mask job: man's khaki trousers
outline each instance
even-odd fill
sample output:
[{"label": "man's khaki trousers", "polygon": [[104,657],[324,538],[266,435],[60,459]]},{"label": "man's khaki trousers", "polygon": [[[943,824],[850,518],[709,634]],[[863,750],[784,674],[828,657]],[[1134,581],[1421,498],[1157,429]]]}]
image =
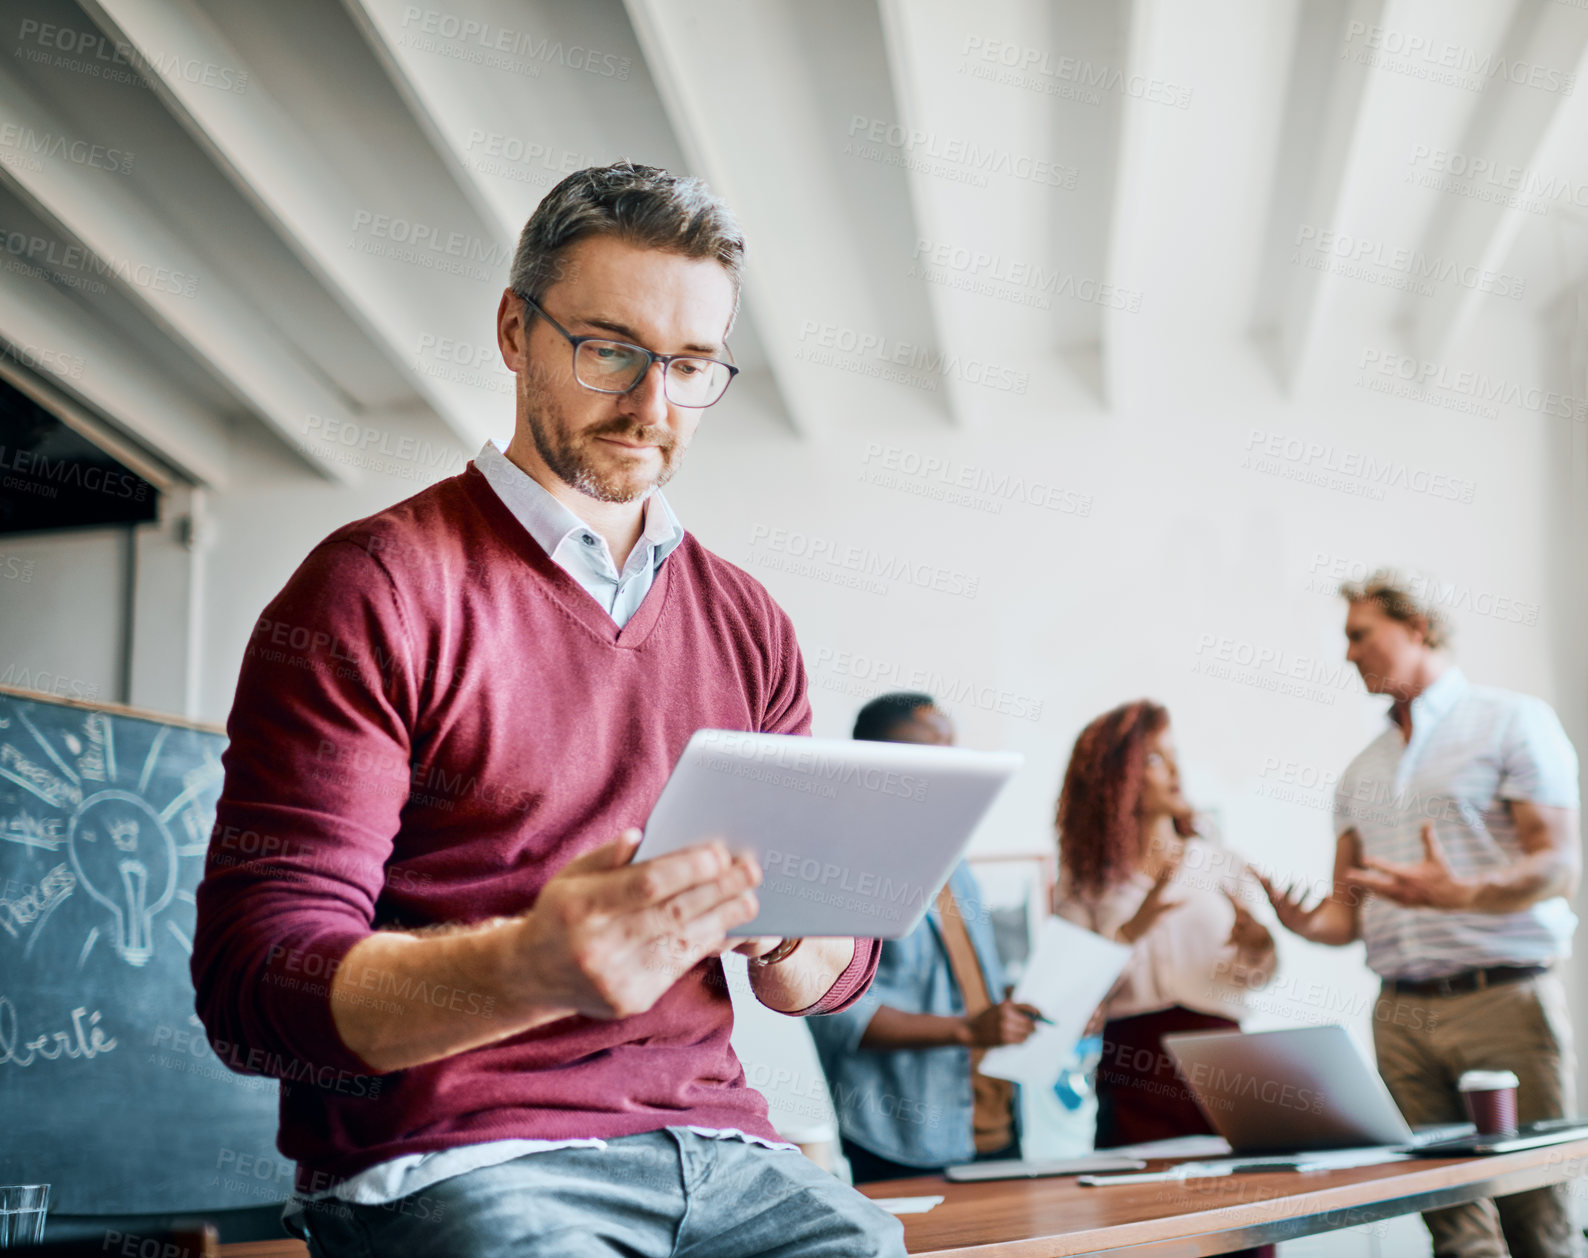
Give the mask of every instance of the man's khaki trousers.
[{"label": "man's khaki trousers", "polygon": [[[1573,1114],[1575,1057],[1566,998],[1559,976],[1552,973],[1455,996],[1380,995],[1375,1007],[1375,1042],[1379,1071],[1410,1126],[1469,1120],[1455,1084],[1467,1069],[1511,1070],[1519,1077],[1518,1118],[1523,1123]],[[1582,1249],[1572,1226],[1569,1185],[1565,1184],[1424,1213],[1437,1258],[1579,1258]]]}]

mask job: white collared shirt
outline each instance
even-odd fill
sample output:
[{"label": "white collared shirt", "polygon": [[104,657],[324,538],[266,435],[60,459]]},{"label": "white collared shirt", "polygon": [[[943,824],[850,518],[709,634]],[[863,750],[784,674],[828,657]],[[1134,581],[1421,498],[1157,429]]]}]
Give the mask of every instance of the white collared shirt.
[{"label": "white collared shirt", "polygon": [[[1412,864],[1424,859],[1421,829],[1429,820],[1456,875],[1468,877],[1508,866],[1523,855],[1507,800],[1571,809],[1579,805],[1577,756],[1552,708],[1540,699],[1497,688],[1470,686],[1460,669],[1452,666],[1412,702],[1410,742],[1393,723],[1350,763],[1335,793],[1336,834],[1356,830],[1363,855]],[[1385,979],[1419,980],[1486,966],[1546,964],[1568,955],[1577,919],[1564,898],[1557,897],[1508,914],[1403,907],[1371,894],[1362,904],[1361,923],[1369,967]]]},{"label": "white collared shirt", "polygon": [[619,574],[606,539],[508,458],[501,447],[488,439],[474,462],[501,500],[547,554],[601,605],[620,628],[633,616],[651,587],[660,564],[683,540],[684,530],[659,490],[646,500],[642,534]]}]

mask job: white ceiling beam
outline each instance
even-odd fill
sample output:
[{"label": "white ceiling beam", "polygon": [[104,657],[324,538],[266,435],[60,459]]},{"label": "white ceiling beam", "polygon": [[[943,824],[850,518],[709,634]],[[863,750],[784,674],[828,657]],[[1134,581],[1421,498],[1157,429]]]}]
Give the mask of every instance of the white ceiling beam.
[{"label": "white ceiling beam", "polygon": [[[1074,87],[1059,71],[1111,37],[1113,12],[1064,13],[1046,0],[1008,0],[973,11],[955,0],[879,0],[897,121],[913,143],[905,173],[920,237],[912,253],[933,324],[933,336],[946,360],[959,366],[945,374],[956,419],[970,427],[1026,414],[1046,423],[1056,416],[1096,411],[1095,355],[1099,326],[1098,308],[1075,295],[1094,292],[1101,274],[1096,247],[1111,205],[1111,130],[1117,105],[1111,98],[1089,107],[1047,93]],[[1011,74],[1005,58],[1021,67]]]},{"label": "white ceiling beam", "polygon": [[[899,0],[877,0],[887,56],[888,80],[891,86],[894,117],[906,133],[926,134],[929,113],[921,81],[922,63],[928,56],[926,31],[934,15],[915,10]],[[950,216],[936,202],[934,182],[920,165],[906,168],[905,178],[920,242],[952,244],[953,229],[946,221]],[[963,343],[956,337],[955,314],[965,308],[963,300],[939,286],[923,285],[924,307],[930,319],[930,340],[942,351]],[[952,375],[945,377],[950,416],[963,425],[969,412],[963,382]]]},{"label": "white ceiling beam", "polygon": [[[1485,90],[1484,108],[1475,112],[1459,151],[1474,158],[1497,161],[1502,154],[1507,166],[1534,171],[1566,168],[1580,159],[1581,134],[1574,132],[1573,94],[1493,76]],[[1447,197],[1444,212],[1432,221],[1423,251],[1427,257],[1451,260],[1479,272],[1502,273],[1515,238],[1533,216],[1514,203],[1526,195],[1519,191],[1515,198]],[[1520,0],[1499,57],[1508,65],[1545,68],[1574,75],[1579,86],[1588,72],[1588,21],[1570,7],[1547,0]],[[1471,327],[1491,289],[1482,283],[1463,283],[1455,277],[1433,279],[1436,295],[1417,304],[1412,341],[1420,356],[1438,362],[1446,362],[1460,337]]]},{"label": "white ceiling beam", "polygon": [[[86,246],[129,295],[234,389],[309,467],[328,480],[356,484],[359,473],[335,460],[336,450],[306,429],[308,415],[351,419],[338,396],[284,343],[270,325],[256,316],[245,297],[233,291],[184,241],[149,211],[121,177],[101,167],[69,161],[65,152],[40,155],[35,161],[4,164],[0,172],[47,221]],[[47,137],[58,132],[46,110],[8,66],[0,65],[0,93],[21,133]],[[136,283],[136,275],[147,268],[152,274],[164,268],[165,282]]]},{"label": "white ceiling beam", "polygon": [[1284,95],[1287,64],[1299,14],[1296,0],[1205,0],[1192,6],[1170,0],[1132,0],[1124,73],[1141,90],[1122,92],[1116,187],[1106,269],[1110,299],[1101,305],[1105,388],[1111,405],[1131,413],[1135,394],[1160,395],[1154,377],[1161,364],[1175,362],[1225,363],[1225,351],[1249,352],[1245,333],[1258,280],[1261,241],[1274,177],[1280,116],[1271,103]]},{"label": "white ceiling beam", "polygon": [[[169,108],[334,295],[342,306],[399,368],[407,384],[425,399],[458,438],[474,449],[501,426],[500,399],[442,373],[421,371],[421,347],[445,339],[464,346],[480,341],[478,295],[442,268],[409,267],[396,271],[385,257],[352,247],[361,223],[373,227],[376,207],[400,218],[405,207],[357,188],[324,155],[292,114],[271,95],[251,61],[251,50],[235,48],[193,0],[83,0],[101,27],[141,51]],[[183,66],[227,65],[251,74],[247,92],[218,91],[181,73]],[[488,252],[494,258],[510,256],[513,237],[493,233]],[[413,221],[423,224],[428,215],[415,211]]]},{"label": "white ceiling beam", "polygon": [[[1299,232],[1338,232],[1353,210],[1353,196],[1364,187],[1359,166],[1364,128],[1379,73],[1369,65],[1342,52],[1334,59],[1326,109],[1313,133],[1316,138],[1308,190],[1304,197],[1301,223],[1281,225],[1293,236]],[[1293,393],[1304,390],[1323,354],[1328,313],[1342,279],[1332,271],[1299,264],[1290,266],[1277,322],[1280,381]],[[1342,30],[1393,26],[1395,11],[1406,12],[1405,0],[1345,0]],[[1327,44],[1322,51],[1298,39],[1297,56],[1329,55]],[[1300,248],[1293,239],[1285,241],[1286,254]]]},{"label": "white ceiling beam", "polygon": [[[770,368],[797,430],[807,434],[827,433],[836,416],[877,410],[940,426],[945,410],[930,322],[921,309],[919,282],[907,278],[914,225],[908,221],[863,222],[845,193],[859,180],[897,181],[897,171],[844,155],[843,117],[867,116],[863,96],[871,88],[840,65],[858,40],[877,39],[874,73],[883,70],[883,52],[872,14],[838,5],[806,6],[787,0],[745,5],[726,0],[624,0],[640,45],[687,164],[734,208],[748,240],[744,297],[762,340]],[[874,249],[879,232],[889,245]]]},{"label": "white ceiling beam", "polygon": [[226,425],[172,384],[110,326],[91,316],[44,281],[7,274],[0,277],[0,335],[15,348],[14,356],[103,414],[110,417],[150,451],[194,483],[215,488],[227,486],[230,439]]},{"label": "white ceiling beam", "polygon": [[[621,4],[609,2],[573,9],[554,0],[454,0],[443,15],[394,0],[344,0],[345,6],[400,96],[477,214],[509,241],[515,240],[541,197],[570,172],[623,157],[677,171],[688,168],[650,77],[633,26]],[[767,368],[752,308],[739,318],[730,341],[743,374],[724,405],[725,414],[747,404],[775,425],[795,427],[776,379]],[[515,49],[482,68],[463,55],[477,52],[463,32],[467,29]]]},{"label": "white ceiling beam", "polygon": [[[467,154],[467,144],[458,142],[457,127],[448,127],[446,118],[424,77],[415,73],[412,58],[406,55],[401,39],[401,22],[375,0],[343,0],[343,6],[363,36],[367,46],[383,67],[394,89],[405,101],[416,124],[450,172],[455,183],[482,220],[496,227],[497,234],[510,240],[515,239],[515,225],[494,205]],[[479,106],[487,115],[495,113],[492,104],[480,99]]]},{"label": "white ceiling beam", "polygon": [[[343,0],[344,6],[431,145],[477,213],[505,239],[515,241],[538,197],[573,167],[597,164],[597,158],[586,160],[590,134],[584,127],[592,112],[581,108],[584,84],[565,81],[559,94],[541,78],[484,73],[470,61],[436,55],[430,48],[445,41],[428,34],[423,11],[416,29],[411,8],[398,0]],[[481,31],[517,31],[514,18],[527,28],[537,16],[531,6],[508,0],[468,0],[450,5],[445,17],[477,24]],[[547,114],[565,113],[553,128],[543,125]],[[641,149],[649,149],[642,121],[636,139]]]},{"label": "white ceiling beam", "polygon": [[[1142,232],[1131,216],[1141,217],[1144,205],[1154,194],[1150,164],[1152,152],[1142,133],[1149,128],[1150,120],[1128,102],[1121,107],[1118,134],[1115,186],[1107,254],[1102,267],[1115,291],[1139,294],[1139,302],[1145,302],[1154,277],[1142,271]],[[1100,333],[1100,371],[1102,394],[1112,410],[1129,409],[1133,392],[1133,374],[1141,366],[1135,354],[1136,339],[1121,312],[1103,312]],[[1150,72],[1154,61],[1162,55],[1158,40],[1165,21],[1156,0],[1130,0],[1125,61],[1128,73]]]}]

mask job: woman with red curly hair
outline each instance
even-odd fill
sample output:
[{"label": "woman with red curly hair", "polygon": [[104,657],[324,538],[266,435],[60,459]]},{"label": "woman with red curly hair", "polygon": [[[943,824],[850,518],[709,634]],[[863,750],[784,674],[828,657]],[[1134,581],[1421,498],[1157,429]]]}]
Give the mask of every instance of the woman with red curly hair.
[{"label": "woman with red curly hair", "polygon": [[1060,867],[1055,909],[1060,916],[1132,947],[1132,957],[1102,1008],[1104,1048],[1095,1083],[1098,1102],[1096,1148],[1211,1132],[1210,1127],[1162,1048],[1163,1035],[1184,1031],[1238,1028],[1246,992],[1266,985],[1274,975],[1275,951],[1271,933],[1248,911],[1243,859],[1225,847],[1196,835],[1190,806],[1182,795],[1167,709],[1148,699],[1122,705],[1091,722],[1079,736],[1067,769],[1057,809]]}]

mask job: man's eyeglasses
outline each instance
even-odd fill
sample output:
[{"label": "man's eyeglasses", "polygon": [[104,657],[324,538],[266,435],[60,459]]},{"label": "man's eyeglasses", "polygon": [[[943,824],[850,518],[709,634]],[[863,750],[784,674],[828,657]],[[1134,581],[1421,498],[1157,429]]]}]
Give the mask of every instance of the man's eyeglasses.
[{"label": "man's eyeglasses", "polygon": [[630,343],[605,338],[571,335],[535,301],[523,293],[516,294],[572,345],[574,378],[585,388],[608,394],[626,394],[639,385],[653,363],[662,363],[664,395],[671,404],[688,408],[705,408],[720,400],[739,369],[728,362],[692,355],[662,355]]}]

